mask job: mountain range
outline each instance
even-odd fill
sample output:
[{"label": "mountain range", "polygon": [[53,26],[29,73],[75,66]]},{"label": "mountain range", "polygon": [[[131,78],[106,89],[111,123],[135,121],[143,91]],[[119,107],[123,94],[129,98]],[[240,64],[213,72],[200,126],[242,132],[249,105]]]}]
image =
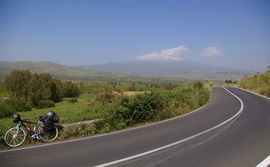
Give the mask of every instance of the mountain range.
[{"label": "mountain range", "polygon": [[245,75],[249,75],[250,73],[245,71],[222,68],[209,65],[202,64],[190,61],[180,62],[171,61],[165,62],[150,62],[136,61],[132,62],[112,63],[95,65],[81,66],[73,66],[63,65],[51,62],[33,62],[29,61],[13,62],[8,62],[0,61],[0,77],[2,78],[14,70],[26,69],[32,72],[39,73],[48,73],[54,77],[59,79],[78,80],[104,80],[127,79],[132,79],[141,77],[144,78],[162,78],[166,79],[187,80],[210,80],[223,81],[226,79],[239,80]]},{"label": "mountain range", "polygon": [[131,74],[146,77],[155,77],[179,79],[190,80],[215,80],[224,81],[225,79],[240,80],[243,76],[251,74],[251,72],[240,70],[224,68],[214,66],[205,64],[201,64],[196,62],[190,61],[167,61],[161,62],[155,61],[151,62],[143,61],[135,61],[133,62],[112,63],[106,64],[95,65],[83,66],[86,68],[104,72],[116,72],[120,73]]},{"label": "mountain range", "polygon": [[38,62],[24,61],[12,62],[0,61],[0,78],[4,79],[3,78],[10,73],[15,70],[29,70],[30,72],[37,73],[48,73],[52,76],[59,79],[70,80],[105,80],[126,79],[134,77],[118,73],[102,72],[100,72],[86,68],[82,67],[74,66],[63,65],[51,62]]}]

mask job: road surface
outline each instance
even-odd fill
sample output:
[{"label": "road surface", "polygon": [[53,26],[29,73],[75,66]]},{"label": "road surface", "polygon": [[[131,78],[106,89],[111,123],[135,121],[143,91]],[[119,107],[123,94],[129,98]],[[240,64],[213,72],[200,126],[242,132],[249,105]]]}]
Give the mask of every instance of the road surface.
[{"label": "road surface", "polygon": [[235,88],[227,87],[229,88],[216,87],[212,89],[212,98],[209,104],[196,111],[184,116],[137,128],[130,129],[103,135],[58,143],[9,151],[0,152],[0,162],[1,166],[23,166],[27,167],[32,166],[46,167],[63,166],[110,166],[177,166],[200,167],[204,166],[211,167],[226,167],[230,166],[241,167],[256,166],[270,154],[270,100],[248,92]]}]

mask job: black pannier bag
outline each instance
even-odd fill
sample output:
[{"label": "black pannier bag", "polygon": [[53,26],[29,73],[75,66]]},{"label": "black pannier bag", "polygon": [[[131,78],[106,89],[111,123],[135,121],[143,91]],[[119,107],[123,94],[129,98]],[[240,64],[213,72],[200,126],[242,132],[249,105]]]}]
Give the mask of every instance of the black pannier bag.
[{"label": "black pannier bag", "polygon": [[52,131],[53,129],[54,123],[58,123],[59,121],[59,115],[52,111],[50,111],[44,115],[43,118],[44,127],[45,131]]}]

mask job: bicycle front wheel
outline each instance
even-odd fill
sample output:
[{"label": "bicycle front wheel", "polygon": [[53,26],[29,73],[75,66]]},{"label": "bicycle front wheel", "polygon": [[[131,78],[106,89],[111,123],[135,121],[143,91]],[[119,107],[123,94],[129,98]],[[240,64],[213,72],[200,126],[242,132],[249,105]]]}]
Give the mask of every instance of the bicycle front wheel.
[{"label": "bicycle front wheel", "polygon": [[58,128],[54,126],[53,125],[53,129],[49,131],[47,131],[43,128],[45,127],[39,126],[38,129],[39,136],[42,141],[45,142],[53,142],[58,136]]},{"label": "bicycle front wheel", "polygon": [[18,127],[14,127],[10,129],[5,133],[4,140],[7,145],[11,147],[17,147],[19,146],[25,141],[26,137],[26,133],[24,129]]}]

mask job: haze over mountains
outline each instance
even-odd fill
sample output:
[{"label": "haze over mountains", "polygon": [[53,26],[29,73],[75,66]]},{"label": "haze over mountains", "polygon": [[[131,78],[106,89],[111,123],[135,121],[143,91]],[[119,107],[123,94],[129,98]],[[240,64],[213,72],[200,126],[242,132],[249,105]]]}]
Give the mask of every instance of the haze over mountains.
[{"label": "haze over mountains", "polygon": [[120,73],[131,74],[147,77],[154,77],[171,78],[191,80],[223,80],[228,79],[237,80],[241,79],[245,75],[252,73],[246,71],[240,70],[230,69],[212,66],[212,65],[201,64],[193,61],[134,61],[132,62],[111,63],[99,65],[90,65],[85,67],[99,71],[108,72],[116,72]]},{"label": "haze over mountains", "polygon": [[22,62],[0,62],[0,77],[2,78],[14,70],[26,69],[32,72],[41,73],[48,73],[57,78],[62,79],[73,79],[94,80],[127,79],[136,78],[136,76],[155,78],[177,79],[182,80],[216,80],[223,81],[226,79],[239,80],[245,75],[251,74],[250,73],[243,71],[221,68],[209,65],[201,64],[194,62],[190,61],[178,62],[171,61],[163,62],[144,62],[140,61],[117,63],[112,63],[100,65],[78,66],[71,66],[63,65],[51,62],[36,62],[24,61]]},{"label": "haze over mountains", "polygon": [[102,80],[119,79],[128,78],[129,76],[121,74],[116,73],[100,72],[93,70],[81,67],[63,65],[51,62],[34,62],[28,61],[8,62],[0,61],[0,78],[2,78],[7,75],[12,71],[17,70],[28,70],[35,73],[48,73],[54,77],[59,79],[72,80]]}]

